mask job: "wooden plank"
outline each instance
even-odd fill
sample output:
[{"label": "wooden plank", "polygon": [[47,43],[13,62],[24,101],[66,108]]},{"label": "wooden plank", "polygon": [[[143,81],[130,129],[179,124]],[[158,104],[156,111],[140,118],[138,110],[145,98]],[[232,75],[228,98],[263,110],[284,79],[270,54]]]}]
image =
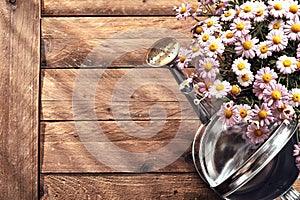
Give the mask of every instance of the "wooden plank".
[{"label": "wooden plank", "polygon": [[[44,0],[43,3],[42,14],[45,16],[57,16],[61,15],[65,16],[83,15],[142,15],[176,15],[172,8],[175,6],[180,6],[182,2],[181,0],[172,0],[174,1],[162,0],[159,1],[155,0],[133,0],[129,1],[125,0],[116,0],[112,1],[106,0],[63,0],[59,1],[51,0]],[[193,4],[197,5],[197,1]]]},{"label": "wooden plank", "polygon": [[90,18],[85,17],[77,18],[63,18],[43,18],[42,23],[42,67],[47,68],[76,68],[89,66],[90,67],[121,67],[128,67],[145,66],[146,53],[150,46],[156,41],[164,37],[174,37],[178,39],[183,46],[188,46],[191,38],[190,27],[195,23],[191,20],[183,21],[178,21],[173,17],[110,17],[98,18],[94,17]]},{"label": "wooden plank", "polygon": [[199,124],[199,120],[185,120],[183,121],[175,120],[165,121],[153,121],[149,123],[148,121],[101,121],[97,122],[93,121],[67,122],[43,122],[41,125],[41,172],[46,173],[71,173],[75,172],[79,173],[98,172],[118,172],[122,171],[141,172],[155,171],[168,172],[187,172],[194,171],[193,164],[191,158],[191,151],[190,147]]},{"label": "wooden plank", "polygon": [[44,190],[44,195],[40,200],[58,200],[63,199],[67,200],[80,199],[89,199],[93,200],[104,199],[190,199],[213,200],[219,200],[220,198],[210,189],[203,183],[196,173],[186,173],[182,174],[115,174],[109,175],[99,174],[91,175],[93,174],[85,175],[42,175],[42,183]]},{"label": "wooden plank", "polygon": [[22,1],[0,1],[0,38],[1,42],[0,49],[0,56],[1,60],[0,71],[0,89],[1,93],[0,106],[0,140],[1,144],[0,165],[0,199],[38,199],[38,106],[39,76],[39,66],[40,16],[40,4],[38,0]]}]

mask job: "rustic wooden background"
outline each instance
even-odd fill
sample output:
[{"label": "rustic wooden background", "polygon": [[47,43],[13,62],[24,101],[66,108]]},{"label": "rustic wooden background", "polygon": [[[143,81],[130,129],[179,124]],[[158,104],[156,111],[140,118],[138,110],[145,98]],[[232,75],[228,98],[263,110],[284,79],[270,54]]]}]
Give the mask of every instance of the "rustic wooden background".
[{"label": "rustic wooden background", "polygon": [[[1,149],[0,160],[0,199],[39,199],[76,199],[190,199],[213,200],[220,199],[201,181],[194,168],[191,156],[191,142],[200,122],[183,95],[177,89],[177,84],[169,71],[161,68],[157,69],[147,68],[145,62],[147,47],[157,40],[169,34],[174,35],[180,40],[185,41],[192,22],[176,21],[172,8],[181,4],[181,0],[168,1],[164,0],[117,0],[113,1],[103,0],[30,0],[26,1],[11,0],[0,2],[1,70],[0,90],[2,95],[0,106],[1,125],[0,132]],[[83,127],[83,131],[91,135],[97,132],[95,125],[101,128],[109,141],[119,148],[132,153],[150,153],[164,148],[176,138],[179,128],[184,128],[184,134],[179,137],[178,148],[182,144],[188,144],[181,156],[173,162],[168,163],[173,154],[164,154],[149,160],[135,168],[128,168],[136,159],[128,157],[128,165],[122,163],[109,166],[94,156],[84,144],[78,132],[78,127]],[[77,76],[88,73],[97,87],[92,97],[88,91],[89,83],[76,84]],[[86,138],[88,144],[103,146],[108,145],[108,141],[100,141],[92,137]],[[118,151],[107,150],[98,153],[109,155],[113,158],[119,159]],[[157,161],[166,161],[168,165],[158,169],[154,168]],[[82,88],[83,94],[74,98],[73,92]],[[123,79],[129,74],[135,74],[131,79]],[[74,101],[80,109],[74,112]],[[103,74],[99,80],[94,75]],[[299,180],[294,185],[299,190]],[[156,112],[157,105],[163,112]],[[142,81],[147,84],[139,85]]]}]

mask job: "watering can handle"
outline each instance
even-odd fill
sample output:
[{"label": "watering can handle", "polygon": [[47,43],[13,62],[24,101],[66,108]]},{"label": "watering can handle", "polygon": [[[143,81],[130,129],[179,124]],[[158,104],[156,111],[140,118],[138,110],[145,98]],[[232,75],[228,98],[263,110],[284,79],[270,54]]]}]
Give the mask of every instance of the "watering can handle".
[{"label": "watering can handle", "polygon": [[282,200],[299,200],[300,198],[300,193],[297,191],[296,191],[292,186],[289,190],[284,193],[281,197]]}]

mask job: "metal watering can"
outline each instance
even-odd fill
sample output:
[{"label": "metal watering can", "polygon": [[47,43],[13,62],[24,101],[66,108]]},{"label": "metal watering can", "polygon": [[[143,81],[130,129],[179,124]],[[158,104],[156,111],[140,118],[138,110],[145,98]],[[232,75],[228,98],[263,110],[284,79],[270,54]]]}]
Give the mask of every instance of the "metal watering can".
[{"label": "metal watering can", "polygon": [[[295,159],[292,155],[293,150],[293,146],[296,142],[295,132],[297,128],[297,122],[292,122],[288,125],[283,124],[272,127],[273,132],[267,141],[256,149],[253,149],[250,144],[246,143],[240,133],[245,132],[246,128],[245,124],[241,123],[227,129],[226,130],[216,113],[219,109],[220,102],[210,102],[206,100],[202,100],[198,105],[194,103],[195,96],[192,85],[187,81],[185,76],[173,63],[178,54],[180,46],[175,38],[168,37],[157,41],[152,46],[148,51],[146,60],[147,64],[153,67],[166,67],[171,71],[178,84],[195,111],[202,123],[195,136],[192,148],[193,161],[196,169],[202,179],[223,199],[241,200],[267,200],[279,198],[286,200],[295,200],[300,199],[300,195],[292,186],[298,176],[299,171],[295,164]],[[223,134],[228,131],[232,134]]]}]

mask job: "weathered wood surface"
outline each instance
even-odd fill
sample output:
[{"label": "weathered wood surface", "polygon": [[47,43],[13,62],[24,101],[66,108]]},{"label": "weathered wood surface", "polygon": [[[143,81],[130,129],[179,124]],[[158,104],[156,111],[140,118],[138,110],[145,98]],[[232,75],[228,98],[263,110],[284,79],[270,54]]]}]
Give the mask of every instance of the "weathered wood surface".
[{"label": "weathered wood surface", "polygon": [[[180,0],[171,0],[173,1],[165,0],[129,0],[116,0],[112,1],[104,0],[62,0],[58,1],[54,0],[44,0],[43,4],[42,13],[45,16],[56,16],[61,15],[65,16],[82,15],[110,15],[108,16],[117,15],[170,15],[174,16],[173,7],[176,6],[180,6],[183,2]],[[197,4],[195,0],[195,7]]]},{"label": "weathered wood surface", "polygon": [[40,3],[36,0],[31,0],[27,1],[18,1],[14,4],[9,3],[9,1],[0,1],[0,57],[1,61],[0,70],[0,89],[1,93],[0,104],[0,140],[1,144],[0,165],[0,199],[37,199],[38,193],[38,111],[39,71],[39,66],[40,16]]},{"label": "weathered wood surface", "polygon": [[178,21],[173,17],[117,17],[91,18],[87,17],[75,18],[62,17],[58,18],[43,18],[42,23],[42,68],[77,68],[89,66],[90,67],[130,67],[145,66],[146,54],[148,49],[155,41],[164,37],[171,36],[177,38],[183,46],[190,42],[190,35],[189,30],[194,22],[190,20],[184,21]]},{"label": "weathered wood surface", "polygon": [[42,184],[44,187],[44,196],[41,200],[58,200],[63,199],[67,200],[82,199],[92,199],[90,200],[106,199],[182,199],[219,200],[220,198],[200,180],[196,173],[173,174],[174,173],[166,174],[158,174],[116,174],[100,175],[96,174],[76,175],[42,175]]}]

